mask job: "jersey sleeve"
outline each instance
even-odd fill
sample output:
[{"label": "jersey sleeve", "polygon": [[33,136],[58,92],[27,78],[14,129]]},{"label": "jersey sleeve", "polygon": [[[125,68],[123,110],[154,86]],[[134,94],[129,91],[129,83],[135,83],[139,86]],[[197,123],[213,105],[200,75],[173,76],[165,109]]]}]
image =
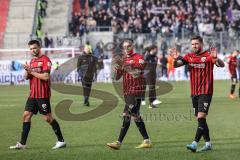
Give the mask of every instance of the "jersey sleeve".
[{"label": "jersey sleeve", "polygon": [[46,72],[50,73],[52,64],[49,58],[45,58],[43,62],[42,71],[42,72]]},{"label": "jersey sleeve", "polygon": [[229,58],[231,57],[227,58],[227,63],[230,64],[231,62],[231,58]]}]

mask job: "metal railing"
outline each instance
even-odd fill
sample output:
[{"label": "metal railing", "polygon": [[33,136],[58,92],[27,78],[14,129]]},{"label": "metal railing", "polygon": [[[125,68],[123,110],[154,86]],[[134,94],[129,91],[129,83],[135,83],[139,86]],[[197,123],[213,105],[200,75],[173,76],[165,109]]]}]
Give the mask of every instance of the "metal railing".
[{"label": "metal railing", "polygon": [[[136,49],[139,51],[143,50],[145,47],[151,44],[154,44],[158,46],[159,50],[167,51],[166,50],[171,47],[180,47],[184,50],[190,50],[191,46],[190,41],[191,36],[199,33],[189,33],[182,31],[183,34],[180,34],[180,36],[176,36],[175,34],[171,33],[167,34],[163,33],[155,34],[143,34],[125,33],[115,34],[114,37],[115,41],[118,42],[125,38],[130,38],[134,40],[135,42]],[[215,32],[211,35],[202,35],[204,42],[204,43],[207,48],[209,44],[211,44],[216,47],[220,54],[221,53],[226,53],[234,51],[232,50],[240,49],[240,36],[239,38],[237,31],[236,33],[232,35],[225,31],[226,32]]]},{"label": "metal railing", "polygon": [[[160,50],[166,50],[170,47],[179,47],[183,49],[183,50],[187,50],[191,48],[190,42],[190,38],[192,34],[184,34],[178,37],[172,33],[167,35],[163,34],[144,34],[124,33],[114,34],[112,33],[107,36],[103,36],[102,32],[95,32],[93,36],[97,36],[101,37],[102,41],[112,39],[114,43],[120,43],[121,40],[125,38],[132,38],[135,42],[135,44],[137,51],[141,51],[148,45],[152,44],[156,44]],[[240,38],[238,34],[232,35],[227,32],[215,32],[214,34],[206,36],[203,35],[205,46],[208,46],[209,43],[211,43],[218,49],[219,53],[227,53],[231,52],[236,49],[240,49]],[[65,36],[53,35],[49,34],[48,37],[53,39],[53,47],[74,47],[78,48],[85,44],[86,39],[90,39],[91,33],[89,34],[85,34],[84,36],[80,37]],[[5,48],[22,48],[26,47],[26,43],[31,38],[20,34],[13,34],[6,38],[5,36]],[[18,45],[15,47],[12,46],[13,42]],[[99,42],[94,42],[95,45]]]}]

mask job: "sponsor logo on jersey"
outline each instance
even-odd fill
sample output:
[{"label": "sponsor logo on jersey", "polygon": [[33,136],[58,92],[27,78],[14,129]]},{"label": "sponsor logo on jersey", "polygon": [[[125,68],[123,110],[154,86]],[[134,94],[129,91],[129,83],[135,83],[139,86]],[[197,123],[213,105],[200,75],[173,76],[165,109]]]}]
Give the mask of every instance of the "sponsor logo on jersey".
[{"label": "sponsor logo on jersey", "polygon": [[37,66],[40,67],[43,65],[43,62],[38,62]]},{"label": "sponsor logo on jersey", "polygon": [[143,59],[139,59],[139,63],[142,64],[144,64],[144,60]]},{"label": "sponsor logo on jersey", "polygon": [[35,68],[32,68],[32,71],[35,72],[40,73],[41,72],[41,68],[39,67]]},{"label": "sponsor logo on jersey", "polygon": [[190,63],[189,65],[192,67],[197,68],[205,68],[205,63]]}]

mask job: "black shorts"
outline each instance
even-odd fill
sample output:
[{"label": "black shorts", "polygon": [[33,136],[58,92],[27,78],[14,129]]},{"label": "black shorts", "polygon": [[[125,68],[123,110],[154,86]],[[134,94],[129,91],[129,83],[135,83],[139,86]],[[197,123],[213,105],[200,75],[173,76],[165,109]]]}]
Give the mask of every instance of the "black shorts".
[{"label": "black shorts", "polygon": [[48,98],[28,98],[28,99],[25,106],[25,111],[28,111],[34,113],[32,114],[37,114],[38,112],[38,110],[40,114],[45,115],[49,113],[51,113],[50,99]]},{"label": "black shorts", "polygon": [[237,83],[238,83],[237,75],[232,75],[231,78],[232,83],[236,84]]},{"label": "black shorts", "polygon": [[123,113],[125,113],[127,115],[135,116],[139,116],[140,114],[140,108],[142,96],[128,95],[126,96],[125,97],[125,104],[126,102],[125,107]]},{"label": "black shorts", "polygon": [[196,117],[198,113],[199,112],[203,112],[207,114],[208,114],[208,111],[210,107],[212,96],[213,95],[206,94],[203,94],[199,95],[193,95],[192,98],[192,103],[195,115]]}]

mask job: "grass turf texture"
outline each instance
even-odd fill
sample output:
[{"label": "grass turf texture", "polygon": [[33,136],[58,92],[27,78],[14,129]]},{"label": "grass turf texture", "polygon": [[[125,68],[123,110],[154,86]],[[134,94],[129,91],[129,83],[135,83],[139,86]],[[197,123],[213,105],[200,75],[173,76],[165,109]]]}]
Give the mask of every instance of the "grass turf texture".
[{"label": "grass turf texture", "polygon": [[[192,153],[185,149],[186,144],[191,143],[194,137],[197,124],[192,114],[189,87],[189,82],[178,82],[172,83],[174,89],[169,93],[159,97],[164,102],[156,109],[148,109],[146,105],[141,107],[141,112],[145,121],[146,126],[154,146],[152,149],[139,150],[134,148],[143,141],[133,121],[125,138],[121,149],[117,151],[108,149],[105,143],[115,141],[118,136],[122,122],[120,117],[124,104],[121,99],[117,108],[103,116],[89,121],[81,122],[69,122],[58,119],[65,139],[67,143],[67,148],[58,150],[50,150],[56,141],[55,135],[50,127],[42,118],[40,114],[32,118],[32,126],[27,144],[29,149],[23,150],[9,150],[8,147],[15,144],[19,140],[22,126],[22,115],[28,92],[28,86],[0,86],[0,141],[0,159],[3,160],[46,160],[82,160],[99,159],[108,160],[134,159],[139,160],[162,159],[173,160],[212,159],[224,160],[228,159],[235,160],[239,159],[240,155],[240,124],[239,120],[240,114],[240,99],[230,100],[228,97],[230,86],[230,81],[215,81],[214,94],[208,118],[208,123],[213,144],[214,150],[206,153]],[[53,112],[56,104],[62,100],[68,98],[74,100],[70,110],[74,113],[85,112],[92,109],[98,105],[102,101],[96,99],[90,98],[90,108],[83,107],[83,97],[79,96],[63,95],[53,91],[51,103]],[[116,94],[111,84],[99,84],[94,84],[94,88],[110,92]],[[198,146],[202,147],[203,141]]]}]

